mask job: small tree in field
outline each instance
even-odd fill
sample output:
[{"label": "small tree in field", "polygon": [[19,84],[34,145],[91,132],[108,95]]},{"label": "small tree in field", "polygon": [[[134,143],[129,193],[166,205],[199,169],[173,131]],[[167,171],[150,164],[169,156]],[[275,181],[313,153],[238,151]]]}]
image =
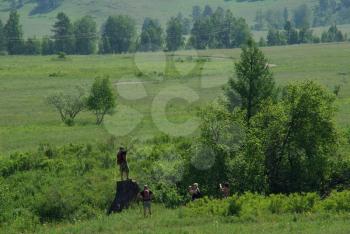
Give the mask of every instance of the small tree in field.
[{"label": "small tree in field", "polygon": [[89,110],[93,111],[96,116],[96,124],[100,125],[103,121],[105,115],[111,113],[116,105],[115,98],[115,96],[113,92],[112,86],[108,78],[96,78],[94,83],[93,84],[91,90],[89,98],[88,96],[87,105]]},{"label": "small tree in field", "polygon": [[250,119],[261,109],[261,105],[267,100],[273,97],[275,93],[275,84],[272,73],[269,68],[267,59],[261,50],[256,45],[253,41],[249,41],[247,47],[244,47],[242,51],[240,61],[235,64],[236,75],[236,79],[230,78],[226,92],[226,94],[230,108],[234,108],[239,105],[246,113],[246,121],[249,127]]},{"label": "small tree in field", "polygon": [[85,94],[84,90],[80,87],[76,87],[77,93],[75,94],[65,94],[61,93],[52,95],[47,98],[47,102],[51,105],[54,106],[59,113],[62,121],[66,124],[70,126],[74,125],[74,120],[77,115],[86,108],[86,101]]}]

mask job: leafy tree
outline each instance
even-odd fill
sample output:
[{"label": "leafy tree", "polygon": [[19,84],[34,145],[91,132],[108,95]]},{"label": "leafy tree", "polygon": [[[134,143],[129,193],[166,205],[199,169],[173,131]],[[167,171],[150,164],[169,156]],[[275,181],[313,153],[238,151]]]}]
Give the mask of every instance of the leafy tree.
[{"label": "leafy tree", "polygon": [[240,61],[235,64],[235,67],[237,79],[230,78],[226,93],[229,103],[230,108],[234,109],[237,105],[246,112],[246,122],[249,127],[250,120],[261,108],[263,103],[274,96],[275,92],[275,83],[271,72],[268,65],[268,61],[262,52],[253,41],[249,41],[247,46],[242,49]]},{"label": "leafy tree", "polygon": [[116,105],[115,96],[113,91],[112,86],[108,78],[96,78],[95,81],[92,86],[89,97],[88,96],[87,105],[89,110],[93,111],[96,116],[96,124],[100,125],[103,121],[105,115],[111,113]]},{"label": "leafy tree", "polygon": [[235,18],[230,10],[225,12],[221,9],[219,7],[211,17],[206,17],[196,21],[192,29],[191,34],[190,42],[193,47],[197,49],[216,48],[231,48],[238,47],[247,42],[251,37],[251,33],[248,26],[246,22],[243,18]]},{"label": "leafy tree", "polygon": [[37,55],[41,54],[41,45],[40,41],[35,38],[28,38],[24,45],[24,54],[31,55]]},{"label": "leafy tree", "polygon": [[251,130],[249,133],[248,138],[260,139],[258,145],[263,147],[256,152],[260,152],[264,155],[262,161],[265,165],[265,169],[269,187],[268,191],[271,193],[286,193],[314,191],[318,191],[324,183],[330,172],[330,161],[337,149],[338,135],[333,120],[335,110],[334,106],[335,96],[313,82],[306,82],[299,85],[288,85],[283,92],[282,101],[277,104],[267,104],[261,112],[252,119]]},{"label": "leafy tree", "polygon": [[19,14],[15,11],[11,11],[13,12],[10,12],[9,18],[4,28],[5,33],[6,37],[7,50],[9,54],[19,54],[23,53],[23,34],[22,27],[19,20]]},{"label": "leafy tree", "polygon": [[206,5],[203,12],[203,17],[208,17],[212,16],[213,12],[212,8],[208,5]]},{"label": "leafy tree", "polygon": [[77,54],[91,54],[95,53],[96,49],[97,35],[97,30],[96,21],[95,23],[91,16],[86,16],[81,19],[76,22],[75,22],[74,26],[75,44],[75,49]]},{"label": "leafy tree", "polygon": [[336,25],[334,23],[328,30],[328,31],[323,33],[321,39],[322,42],[341,42],[345,40],[345,37],[342,32],[338,29]]},{"label": "leafy tree", "polygon": [[196,49],[205,49],[208,47],[208,43],[209,43],[211,29],[210,24],[210,19],[208,18],[203,18],[205,19],[196,20],[191,31],[190,44]]},{"label": "leafy tree", "polygon": [[102,44],[101,53],[124,53],[129,51],[133,42],[135,35],[136,30],[135,27],[135,22],[130,17],[121,15],[119,16],[109,16],[102,30]]},{"label": "leafy tree", "polygon": [[217,186],[218,184],[228,180],[230,176],[230,160],[231,156],[240,146],[243,133],[239,122],[235,120],[234,115],[228,111],[226,107],[221,102],[213,102],[200,110],[198,114],[200,118],[200,135],[198,141],[198,143],[193,145],[191,164],[189,170],[189,175],[184,176],[186,180],[190,180],[198,182],[205,188],[206,192],[210,194],[217,194]]},{"label": "leafy tree", "polygon": [[157,20],[146,18],[143,23],[142,30],[140,37],[140,50],[143,51],[156,51],[162,48],[163,44],[163,31],[160,24]]},{"label": "leafy tree", "polygon": [[182,26],[181,21],[177,18],[171,18],[167,24],[166,34],[167,32],[166,39],[166,43],[168,50],[173,51],[175,51],[182,47],[184,43],[184,40]]},{"label": "leafy tree", "polygon": [[58,52],[63,52],[69,54],[70,54],[74,53],[75,49],[75,42],[74,35],[73,26],[69,18],[65,13],[62,12],[57,14],[55,25],[54,23],[53,28],[52,30],[54,34],[55,51]]},{"label": "leafy tree", "polygon": [[304,4],[302,5],[301,5],[294,10],[293,21],[295,25],[295,27],[299,29],[304,28],[310,28],[311,16],[311,11],[309,7],[305,4]]},{"label": "leafy tree", "polygon": [[271,28],[268,32],[267,39],[267,44],[270,46],[280,45],[284,45],[288,43],[287,42],[286,35],[278,30],[272,29]]},{"label": "leafy tree", "polygon": [[315,38],[313,35],[313,31],[307,28],[301,28],[303,29],[299,30],[299,43],[310,43],[314,42],[314,38]]},{"label": "leafy tree", "polygon": [[51,55],[55,53],[55,46],[54,41],[47,37],[45,37],[42,39],[41,48],[41,53],[44,55]]},{"label": "leafy tree", "polygon": [[47,98],[47,102],[55,108],[59,113],[62,121],[69,126],[74,125],[74,121],[76,117],[79,113],[85,109],[86,105],[86,101],[85,94],[84,90],[80,87],[76,87],[76,93],[72,94],[70,93],[66,94],[62,93],[52,95]]},{"label": "leafy tree", "polygon": [[291,22],[289,21],[287,21],[284,28],[286,36],[286,39],[288,44],[295,44],[299,43],[299,35],[297,30],[293,28]]}]

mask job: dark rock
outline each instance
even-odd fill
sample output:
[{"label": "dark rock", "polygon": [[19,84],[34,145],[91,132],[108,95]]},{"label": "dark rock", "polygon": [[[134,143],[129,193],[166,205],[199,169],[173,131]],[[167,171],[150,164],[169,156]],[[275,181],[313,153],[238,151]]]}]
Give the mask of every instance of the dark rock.
[{"label": "dark rock", "polygon": [[108,211],[108,215],[109,214],[116,212],[121,212],[123,209],[128,208],[129,204],[137,199],[137,196],[140,190],[140,188],[136,182],[131,180],[127,180],[125,181],[118,181],[117,184],[116,193],[115,198]]}]

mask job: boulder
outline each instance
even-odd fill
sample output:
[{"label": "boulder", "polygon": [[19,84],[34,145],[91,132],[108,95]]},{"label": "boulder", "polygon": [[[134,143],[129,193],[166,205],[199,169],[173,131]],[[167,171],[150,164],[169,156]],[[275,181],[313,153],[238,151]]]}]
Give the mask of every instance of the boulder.
[{"label": "boulder", "polygon": [[117,183],[116,190],[116,194],[113,202],[110,207],[108,211],[108,215],[109,214],[116,212],[121,212],[123,209],[128,208],[129,204],[137,199],[138,193],[140,192],[140,188],[138,184],[134,181],[130,180],[125,180],[127,181],[118,181]]}]

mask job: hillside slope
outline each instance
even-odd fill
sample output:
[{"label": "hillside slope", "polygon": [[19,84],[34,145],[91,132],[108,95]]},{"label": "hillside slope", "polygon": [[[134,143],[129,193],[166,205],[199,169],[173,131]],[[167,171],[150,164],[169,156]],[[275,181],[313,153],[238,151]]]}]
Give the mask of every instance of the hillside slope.
[{"label": "hillside slope", "polygon": [[[236,15],[245,17],[249,23],[252,23],[257,9],[280,9],[286,7],[292,9],[301,4],[306,3],[313,6],[317,1],[313,0],[269,0],[254,2],[247,2],[239,3],[235,1],[213,0],[125,0],[64,0],[60,6],[50,12],[43,14],[30,14],[37,5],[32,1],[24,0],[24,5],[18,9],[26,36],[40,36],[50,34],[50,29],[55,17],[57,13],[62,11],[66,13],[73,19],[81,17],[85,15],[89,15],[93,16],[100,26],[109,15],[126,14],[132,16],[137,21],[138,25],[141,25],[145,17],[150,17],[157,18],[164,24],[171,16],[175,16],[178,12],[182,12],[186,16],[190,14],[194,5],[198,5],[203,8],[207,3],[213,8],[220,6],[226,9],[231,9]],[[5,0],[0,1],[0,19],[5,20],[7,19],[11,1]]]}]

